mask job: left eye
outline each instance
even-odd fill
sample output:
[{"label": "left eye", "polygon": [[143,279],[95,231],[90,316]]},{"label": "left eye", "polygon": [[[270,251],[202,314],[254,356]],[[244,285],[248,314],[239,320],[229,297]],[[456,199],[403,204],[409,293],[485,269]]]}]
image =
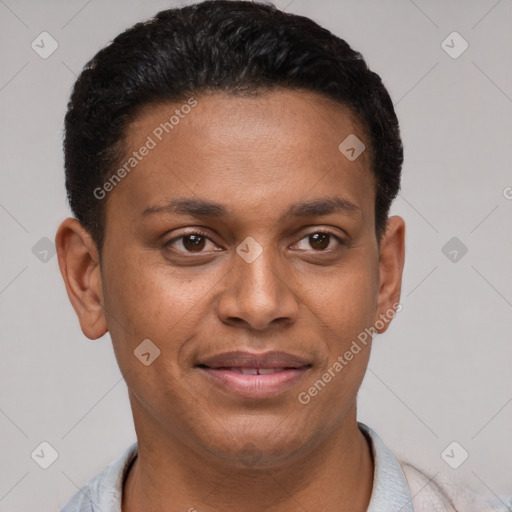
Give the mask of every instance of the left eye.
[{"label": "left eye", "polygon": [[315,250],[324,251],[333,247],[329,247],[330,241],[334,238],[338,243],[338,245],[345,245],[342,239],[332,233],[324,232],[316,232],[310,234],[306,236],[300,240],[308,240],[309,245]]}]

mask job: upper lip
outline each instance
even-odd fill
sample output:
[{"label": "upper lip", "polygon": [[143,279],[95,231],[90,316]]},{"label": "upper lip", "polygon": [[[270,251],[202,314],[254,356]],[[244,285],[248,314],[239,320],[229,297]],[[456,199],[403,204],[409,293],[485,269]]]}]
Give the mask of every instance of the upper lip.
[{"label": "upper lip", "polygon": [[201,361],[197,366],[205,366],[209,368],[262,368],[266,369],[279,368],[300,368],[312,365],[302,358],[291,354],[279,351],[273,351],[262,353],[261,354],[242,351],[234,351],[217,354]]}]

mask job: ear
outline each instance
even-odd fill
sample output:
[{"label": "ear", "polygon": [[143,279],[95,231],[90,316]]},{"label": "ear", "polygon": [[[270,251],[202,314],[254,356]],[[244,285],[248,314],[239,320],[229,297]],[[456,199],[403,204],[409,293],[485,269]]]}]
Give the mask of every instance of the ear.
[{"label": "ear", "polygon": [[78,317],[82,331],[89,339],[94,340],[104,335],[108,330],[104,313],[101,274],[99,260],[99,255],[95,244],[90,234],[76,219],[69,218],[62,222],[58,229],[55,240],[60,270],[64,281],[69,299]]},{"label": "ear", "polygon": [[405,255],[405,223],[401,217],[397,216],[393,216],[388,219],[385,232],[380,243],[379,268],[379,286],[377,310],[377,315],[375,319],[375,324],[377,332],[382,333],[386,331],[390,323],[396,312],[401,310],[400,300],[401,292],[402,277]]}]

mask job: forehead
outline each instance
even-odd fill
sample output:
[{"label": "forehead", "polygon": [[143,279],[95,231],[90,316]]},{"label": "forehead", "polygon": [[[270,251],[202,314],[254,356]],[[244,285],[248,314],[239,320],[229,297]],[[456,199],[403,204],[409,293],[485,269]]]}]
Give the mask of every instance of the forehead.
[{"label": "forehead", "polygon": [[[168,145],[183,143],[188,137],[190,131],[194,131],[195,137],[203,137],[211,142],[229,137],[246,138],[248,142],[282,141],[295,139],[302,149],[307,149],[309,140],[318,152],[320,139],[330,146],[332,136],[336,141],[345,133],[365,137],[364,130],[354,112],[347,106],[313,92],[302,90],[274,89],[266,92],[258,91],[251,94],[240,95],[217,92],[206,93],[196,97],[185,98],[179,102],[154,104],[141,107],[126,131],[126,142],[129,147],[136,146],[141,133],[152,133],[158,142],[163,142]],[[189,140],[192,144],[198,140]],[[308,140],[302,139],[307,135]]]},{"label": "forehead", "polygon": [[272,210],[282,203],[296,203],[302,198],[339,192],[343,199],[355,204],[366,203],[373,209],[374,193],[374,180],[369,166],[370,156],[366,149],[353,161],[339,149],[344,140],[358,140],[369,146],[364,132],[352,113],[347,107],[316,94],[303,91],[279,90],[253,96],[235,96],[217,93],[199,96],[182,102],[154,105],[143,110],[128,127],[125,140],[125,156],[119,167],[124,166],[129,171],[109,199],[108,210],[114,207],[129,207],[133,215],[140,215],[148,208],[176,197],[203,199],[208,198],[217,203],[231,203],[234,211],[243,204],[243,210],[266,208]]}]

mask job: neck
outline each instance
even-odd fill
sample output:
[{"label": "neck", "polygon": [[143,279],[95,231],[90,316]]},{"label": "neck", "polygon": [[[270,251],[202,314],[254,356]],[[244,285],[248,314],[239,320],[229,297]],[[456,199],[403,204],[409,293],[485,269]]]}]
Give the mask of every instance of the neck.
[{"label": "neck", "polygon": [[228,462],[209,458],[209,454],[196,452],[175,439],[160,439],[156,436],[143,433],[136,426],[139,442],[138,456],[132,466],[124,483],[122,505],[122,512],[132,512],[165,510],[199,512],[233,512],[241,510],[252,512],[264,510],[270,512],[295,512],[299,510],[321,510],[325,512],[363,512],[367,510],[372,490],[374,467],[369,444],[364,434],[357,427],[354,408],[353,414],[322,444],[314,444],[300,453],[263,469],[257,469],[257,465],[242,468],[233,466]]}]

